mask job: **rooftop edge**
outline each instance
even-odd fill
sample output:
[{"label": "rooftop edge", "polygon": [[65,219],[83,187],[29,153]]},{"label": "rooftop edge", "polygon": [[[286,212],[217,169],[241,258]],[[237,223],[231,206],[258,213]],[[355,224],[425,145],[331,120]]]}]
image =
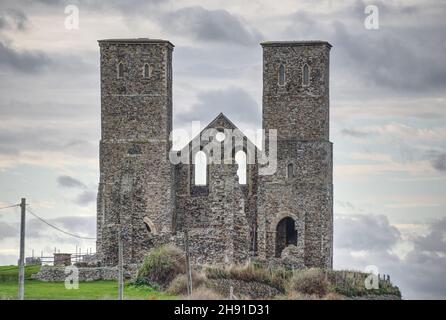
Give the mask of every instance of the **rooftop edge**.
[{"label": "rooftop edge", "polygon": [[306,41],[265,41],[260,43],[261,46],[298,46],[319,45],[326,45],[330,47],[331,49],[332,45],[328,42],[327,41],[315,40],[308,40]]},{"label": "rooftop edge", "polygon": [[168,44],[173,47],[175,46],[170,42],[171,41],[161,39],[143,38],[122,38],[120,39],[105,39],[97,40],[99,44],[104,43],[163,43]]}]

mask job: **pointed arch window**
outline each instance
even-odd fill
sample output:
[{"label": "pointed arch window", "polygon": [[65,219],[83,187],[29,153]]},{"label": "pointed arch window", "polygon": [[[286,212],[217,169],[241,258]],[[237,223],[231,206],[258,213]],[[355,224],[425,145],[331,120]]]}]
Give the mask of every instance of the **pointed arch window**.
[{"label": "pointed arch window", "polygon": [[235,155],[235,160],[238,166],[237,173],[239,180],[239,184],[244,185],[246,185],[247,181],[247,159],[246,154],[244,151],[240,150]]},{"label": "pointed arch window", "polygon": [[285,83],[285,67],[282,63],[279,67],[279,85],[284,85]]},{"label": "pointed arch window", "polygon": [[117,68],[117,78],[123,78],[124,76],[124,66],[122,62],[119,62]]},{"label": "pointed arch window", "polygon": [[309,85],[310,79],[310,70],[308,64],[304,64],[302,72],[303,73],[302,78],[303,85]]},{"label": "pointed arch window", "polygon": [[204,186],[207,185],[207,159],[206,155],[203,151],[199,151],[195,154],[194,163],[194,185],[200,186]]},{"label": "pointed arch window", "polygon": [[143,77],[146,78],[150,78],[151,76],[152,71],[150,66],[147,62],[145,65],[144,63],[143,72]]}]

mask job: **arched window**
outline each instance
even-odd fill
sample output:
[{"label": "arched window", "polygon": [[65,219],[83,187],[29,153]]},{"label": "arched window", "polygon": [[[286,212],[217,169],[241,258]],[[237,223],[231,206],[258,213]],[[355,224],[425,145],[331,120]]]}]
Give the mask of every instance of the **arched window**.
[{"label": "arched window", "polygon": [[144,63],[143,73],[143,77],[146,78],[150,78],[151,74],[151,68],[149,64],[147,62],[145,65]]},{"label": "arched window", "polygon": [[123,78],[124,76],[124,67],[122,62],[120,62],[117,67],[117,77],[119,78]]},{"label": "arched window", "polygon": [[207,183],[207,159],[206,154],[202,151],[198,151],[195,156],[194,167],[194,184],[199,186],[200,185],[206,185]]},{"label": "arched window", "polygon": [[246,154],[244,151],[240,150],[235,155],[235,160],[238,166],[237,174],[239,178],[239,184],[241,184],[245,185],[247,182],[247,159]]},{"label": "arched window", "polygon": [[293,164],[289,163],[287,166],[287,179],[290,179],[294,177],[294,173]]},{"label": "arched window", "polygon": [[303,85],[308,85],[310,80],[310,72],[309,67],[306,63],[303,67],[303,75],[302,77]]},{"label": "arched window", "polygon": [[279,68],[279,85],[284,85],[285,83],[285,68],[283,64],[281,64]]}]

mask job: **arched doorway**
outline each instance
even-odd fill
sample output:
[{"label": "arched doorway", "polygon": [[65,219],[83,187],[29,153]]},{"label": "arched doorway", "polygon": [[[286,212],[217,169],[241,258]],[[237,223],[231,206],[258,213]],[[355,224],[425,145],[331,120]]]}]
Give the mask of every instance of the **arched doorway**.
[{"label": "arched doorway", "polygon": [[295,225],[295,220],[290,217],[286,217],[281,219],[277,225],[276,230],[276,257],[280,257],[283,250],[286,246],[291,245],[297,245],[297,233]]}]

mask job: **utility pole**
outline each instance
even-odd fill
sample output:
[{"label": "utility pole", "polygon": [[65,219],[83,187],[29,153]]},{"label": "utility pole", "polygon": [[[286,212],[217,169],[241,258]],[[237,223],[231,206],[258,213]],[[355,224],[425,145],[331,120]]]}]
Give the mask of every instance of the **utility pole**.
[{"label": "utility pole", "polygon": [[122,233],[122,229],[120,225],[120,229],[118,235],[118,286],[119,290],[118,295],[118,300],[123,300],[124,287],[123,266],[123,252]]},{"label": "utility pole", "polygon": [[24,262],[25,256],[24,258],[25,252],[25,223],[26,215],[25,217],[26,209],[26,199],[22,198],[20,203],[21,211],[20,237],[20,249],[19,272],[19,282],[18,299],[20,300],[24,300],[24,288],[25,268],[25,260]]},{"label": "utility pole", "polygon": [[186,265],[187,285],[187,289],[188,295],[191,295],[192,293],[192,272],[190,263],[189,244],[188,230],[186,228],[185,230],[185,241],[186,261]]}]

